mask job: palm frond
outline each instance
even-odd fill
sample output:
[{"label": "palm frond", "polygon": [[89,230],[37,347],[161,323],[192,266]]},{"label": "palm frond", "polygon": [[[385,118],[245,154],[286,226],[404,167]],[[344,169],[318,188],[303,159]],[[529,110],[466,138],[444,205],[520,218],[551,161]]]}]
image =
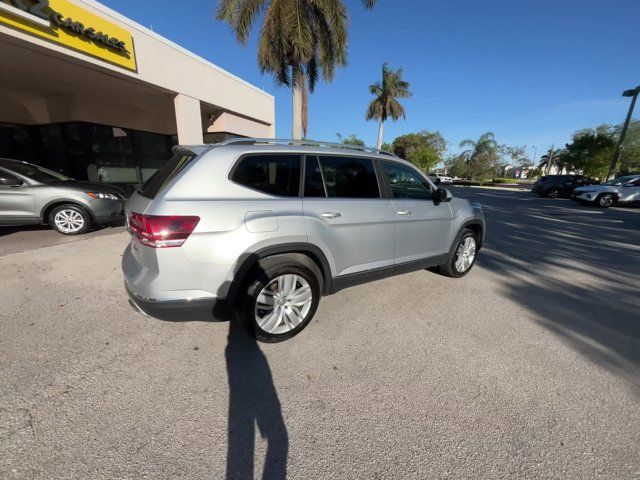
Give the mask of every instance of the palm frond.
[{"label": "palm frond", "polygon": [[[305,101],[302,108],[308,109],[306,97],[313,92],[320,76],[327,82],[334,78],[336,67],[347,65],[348,26],[348,13],[344,0],[218,0],[216,19],[223,20],[230,25],[240,43],[246,46],[252,30],[261,15],[265,15],[259,32],[258,51],[258,65],[262,73],[268,72],[272,74],[277,85],[304,86]],[[361,0],[364,7],[370,10],[378,0]]]}]

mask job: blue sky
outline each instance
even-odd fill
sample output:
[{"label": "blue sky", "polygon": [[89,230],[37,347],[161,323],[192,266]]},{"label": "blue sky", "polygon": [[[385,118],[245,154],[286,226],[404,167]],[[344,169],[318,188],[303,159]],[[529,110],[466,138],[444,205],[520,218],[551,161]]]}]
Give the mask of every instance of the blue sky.
[{"label": "blue sky", "polygon": [[[459,142],[466,138],[476,138],[485,131],[493,131],[500,143],[528,145],[530,154],[536,146],[539,154],[552,145],[563,146],[576,129],[623,121],[629,102],[620,96],[623,90],[640,84],[640,2],[636,0],[539,0],[432,0],[380,0],[372,11],[366,11],[358,0],[346,0],[350,15],[349,66],[338,71],[334,82],[318,86],[310,101],[309,138],[335,140],[337,131],[345,135],[355,133],[370,145],[376,144],[377,123],[364,121],[364,113],[370,99],[368,85],[379,79],[382,62],[388,61],[392,67],[402,67],[414,95],[406,101],[407,119],[385,125],[385,140],[422,129],[439,130],[448,141],[450,151],[457,151]],[[217,0],[155,0],[151,2],[124,0],[100,0],[105,4],[236,75],[275,95],[277,137],[291,137],[291,96],[289,90],[275,87],[271,76],[259,74],[256,59],[257,29],[247,47],[239,46],[227,25],[213,19]]]}]

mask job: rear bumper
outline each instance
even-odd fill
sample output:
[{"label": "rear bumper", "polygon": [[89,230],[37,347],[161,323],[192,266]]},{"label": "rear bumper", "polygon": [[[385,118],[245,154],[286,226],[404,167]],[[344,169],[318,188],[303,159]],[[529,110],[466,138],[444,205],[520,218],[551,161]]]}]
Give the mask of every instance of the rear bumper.
[{"label": "rear bumper", "polygon": [[133,293],[125,282],[125,288],[129,297],[130,303],[139,313],[162,320],[171,321],[222,321],[226,320],[226,306],[224,300],[220,299],[212,299],[174,300],[162,301],[144,298]]}]

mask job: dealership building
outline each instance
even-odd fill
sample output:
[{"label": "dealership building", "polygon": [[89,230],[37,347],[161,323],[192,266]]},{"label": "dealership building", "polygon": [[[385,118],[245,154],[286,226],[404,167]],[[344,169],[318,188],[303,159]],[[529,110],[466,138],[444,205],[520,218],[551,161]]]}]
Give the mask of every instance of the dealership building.
[{"label": "dealership building", "polygon": [[99,181],[130,186],[145,180],[168,159],[172,145],[214,143],[233,136],[273,137],[275,129],[275,108],[272,96],[105,6],[92,0],[0,0],[0,157],[15,158],[33,162],[81,180]]}]

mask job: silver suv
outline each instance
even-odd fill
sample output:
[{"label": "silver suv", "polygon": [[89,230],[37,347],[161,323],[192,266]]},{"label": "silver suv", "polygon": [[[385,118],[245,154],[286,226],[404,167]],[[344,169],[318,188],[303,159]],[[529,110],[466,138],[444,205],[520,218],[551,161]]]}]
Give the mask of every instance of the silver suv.
[{"label": "silver suv", "polygon": [[124,198],[124,192],[117,187],[101,183],[79,181],[37,165],[10,159],[0,158],[0,225],[22,225],[47,224],[60,233],[67,235],[77,235],[85,233],[95,224],[106,224],[122,221]]},{"label": "silver suv", "polygon": [[603,208],[607,208],[615,205],[624,204],[640,204],[640,175],[637,174],[620,177],[598,184],[577,188],[573,192],[573,198],[581,203],[586,204],[597,205]]},{"label": "silver suv", "polygon": [[127,200],[125,212],[132,239],[123,256],[122,265],[126,287],[133,305],[142,313],[167,320],[222,318],[226,312],[238,312],[247,330],[260,341],[278,342],[296,335],[311,321],[321,297],[354,285],[402,273],[432,267],[453,278],[468,274],[484,241],[485,223],[481,206],[453,197],[447,189],[438,188],[410,163],[380,150],[315,142],[263,139],[235,139],[209,146],[176,147],[172,159]]}]

